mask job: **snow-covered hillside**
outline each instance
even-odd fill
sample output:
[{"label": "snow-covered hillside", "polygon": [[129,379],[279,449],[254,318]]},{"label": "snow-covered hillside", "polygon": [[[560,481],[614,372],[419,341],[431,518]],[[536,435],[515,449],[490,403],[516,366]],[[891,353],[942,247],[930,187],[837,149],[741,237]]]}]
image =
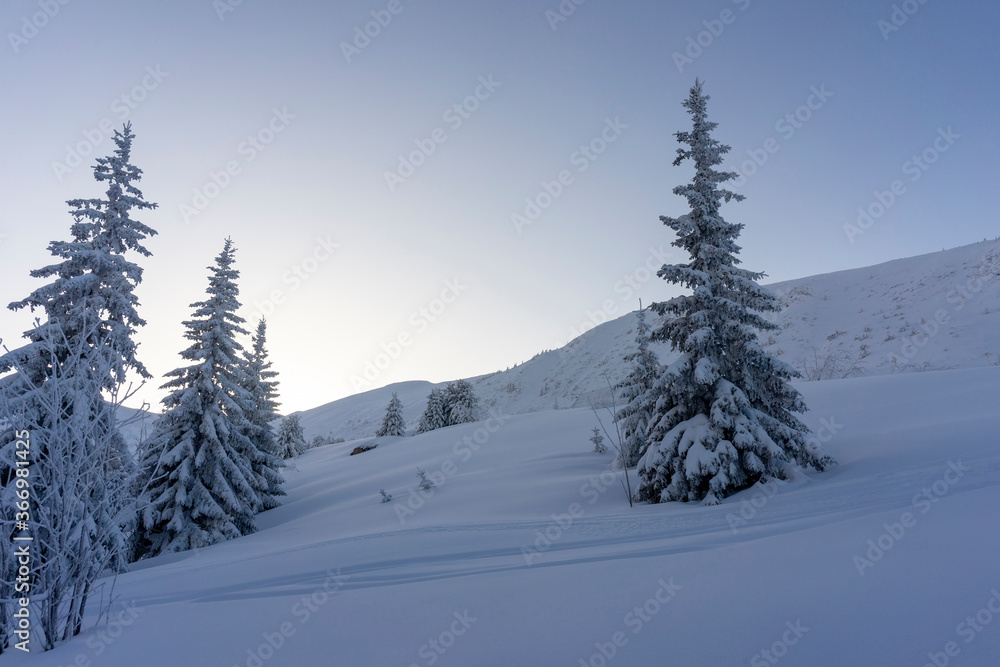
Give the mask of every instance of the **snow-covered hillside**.
[{"label": "snow-covered hillside", "polygon": [[[3,657],[12,666],[103,665],[267,667],[630,666],[830,665],[994,665],[1000,650],[998,618],[1000,533],[995,527],[1000,495],[999,367],[800,383],[811,409],[805,419],[841,464],[828,472],[748,489],[713,507],[677,503],[628,507],[610,454],[594,454],[586,438],[595,418],[587,409],[546,411],[451,427],[412,437],[384,439],[376,450],[349,457],[353,443],[327,445],[298,458],[283,506],[259,516],[259,533],[191,552],[145,560],[117,580],[111,620],[42,655]],[[417,466],[438,484],[422,498],[417,492]],[[391,503],[380,503],[379,488],[393,494]]]},{"label": "snow-covered hillside", "polygon": [[[761,338],[767,349],[800,369],[806,379],[825,379],[926,370],[979,367],[1000,364],[1000,239],[868,267],[809,277],[770,285],[787,307],[773,318],[782,329]],[[610,394],[607,385],[623,379],[629,370],[621,358],[634,348],[635,318],[634,312],[589,330],[559,350],[547,351],[509,370],[470,379],[484,405],[511,414],[605,404]],[[326,404],[300,414],[307,438],[324,435],[353,439],[372,435],[380,423],[393,390],[399,393],[409,427],[415,428],[433,384],[407,381]],[[670,359],[667,346],[653,346],[663,362]]]},{"label": "snow-covered hillside", "polygon": [[800,369],[808,379],[826,379],[854,375],[976,367],[1000,364],[1000,239],[890,262],[867,268],[838,272],[770,285],[782,298],[785,308],[776,319],[783,329],[764,339],[772,350]]}]

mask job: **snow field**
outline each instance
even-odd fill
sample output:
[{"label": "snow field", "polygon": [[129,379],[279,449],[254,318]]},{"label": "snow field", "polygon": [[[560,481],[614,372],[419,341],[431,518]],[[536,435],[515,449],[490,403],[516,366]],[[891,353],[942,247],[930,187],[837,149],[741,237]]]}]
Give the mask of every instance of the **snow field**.
[{"label": "snow field", "polygon": [[[994,403],[1000,392],[1000,368],[990,367],[799,384],[812,410],[805,419],[814,432],[823,420],[837,427],[825,446],[841,463],[835,469],[750,488],[713,507],[676,503],[628,508],[622,487],[606,473],[614,456],[594,454],[588,439],[595,417],[584,409],[539,412],[450,427],[418,436],[380,439],[377,449],[351,457],[352,441],[311,450],[295,462],[283,506],[259,516],[260,533],[203,549],[144,561],[115,583],[115,598],[141,612],[109,643],[92,626],[75,640],[30,660],[37,665],[283,665],[762,665],[924,664],[989,665],[1000,652],[1000,624],[993,623],[1000,547],[994,509],[1000,502],[1000,417]],[[417,491],[417,466],[440,483],[403,522],[395,509]],[[380,503],[379,487],[393,494],[393,502]]]}]

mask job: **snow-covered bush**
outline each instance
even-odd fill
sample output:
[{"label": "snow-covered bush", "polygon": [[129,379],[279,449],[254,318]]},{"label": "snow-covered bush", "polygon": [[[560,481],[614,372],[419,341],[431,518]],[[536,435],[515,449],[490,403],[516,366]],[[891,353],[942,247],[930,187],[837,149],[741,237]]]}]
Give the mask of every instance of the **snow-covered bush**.
[{"label": "snow-covered bush", "polygon": [[434,482],[427,477],[425,471],[419,468],[418,469],[419,485],[418,485],[421,490],[428,490],[434,488],[435,486]]},{"label": "snow-covered bush", "polygon": [[592,434],[590,441],[594,446],[593,450],[595,453],[602,454],[606,453],[607,448],[603,434],[600,431],[599,427],[594,427],[592,430]]}]

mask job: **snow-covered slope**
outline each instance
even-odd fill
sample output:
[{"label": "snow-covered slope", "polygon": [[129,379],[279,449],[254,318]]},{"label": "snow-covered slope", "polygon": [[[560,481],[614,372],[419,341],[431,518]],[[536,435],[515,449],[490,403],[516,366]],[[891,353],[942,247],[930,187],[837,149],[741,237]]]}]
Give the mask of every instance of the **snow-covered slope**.
[{"label": "snow-covered slope", "polygon": [[[782,328],[762,338],[766,348],[800,369],[806,379],[822,379],[923,370],[980,367],[1000,363],[1000,241],[995,240],[864,268],[821,275],[770,285],[787,307],[773,318]],[[634,348],[635,316],[634,312],[589,330],[560,349],[544,352],[510,370],[470,379],[484,405],[509,414],[606,404],[610,395],[608,386],[623,379],[629,370],[621,358]],[[393,390],[399,393],[409,427],[415,428],[432,385],[425,382],[406,382],[356,395],[301,413],[306,436],[325,435],[354,439],[372,435],[380,423]],[[663,362],[671,359],[667,346],[653,346]]]},{"label": "snow-covered slope", "polygon": [[[800,383],[811,410],[805,419],[841,464],[828,472],[747,490],[714,507],[677,503],[629,508],[608,455],[594,454],[586,438],[595,418],[587,409],[547,411],[452,427],[413,437],[384,439],[374,451],[349,457],[353,443],[324,446],[298,458],[283,506],[258,516],[259,533],[201,550],[147,560],[116,580],[111,624],[85,628],[80,636],[44,655],[2,657],[13,666],[102,665],[268,667],[507,666],[774,665],[821,667],[837,665],[995,665],[1000,649],[998,620],[1000,539],[994,509],[1000,505],[999,367]],[[417,466],[438,484],[422,498],[417,494]],[[395,496],[387,505],[379,502],[380,487]]]},{"label": "snow-covered slope", "polygon": [[1000,240],[993,240],[864,268],[821,275],[772,285],[786,307],[775,320],[784,328],[764,341],[812,380],[861,374],[976,367],[1000,364]]}]

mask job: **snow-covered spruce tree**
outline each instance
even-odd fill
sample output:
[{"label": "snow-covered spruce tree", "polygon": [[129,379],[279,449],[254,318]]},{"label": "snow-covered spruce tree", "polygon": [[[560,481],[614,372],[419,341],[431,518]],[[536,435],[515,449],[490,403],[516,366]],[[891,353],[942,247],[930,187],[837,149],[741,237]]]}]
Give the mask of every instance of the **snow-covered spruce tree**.
[{"label": "snow-covered spruce tree", "polygon": [[417,433],[423,433],[447,426],[448,422],[447,415],[445,409],[445,391],[440,388],[433,388],[429,394],[426,408],[421,418],[418,426]]},{"label": "snow-covered spruce tree", "polygon": [[249,451],[250,466],[256,477],[261,511],[272,509],[280,505],[275,497],[286,495],[282,487],[284,480],[279,470],[285,465],[271,424],[277,417],[277,372],[272,370],[266,347],[266,320],[261,318],[252,339],[252,348],[243,363],[242,386],[246,392],[242,411],[246,418],[245,431],[253,447]]},{"label": "snow-covered spruce tree", "polygon": [[719,186],[737,175],[716,170],[729,148],[710,136],[717,124],[707,120],[706,101],[701,82],[696,81],[683,105],[692,117],[693,129],[675,134],[680,144],[674,166],[691,159],[696,169],[692,183],[676,187],[673,192],[686,198],[692,210],[678,218],[660,217],[678,235],[673,245],[688,252],[690,263],[663,266],[656,275],[670,282],[690,288],[694,293],[651,305],[654,311],[667,317],[651,338],[668,342],[681,356],[667,367],[657,382],[658,400],[647,429],[650,445],[639,463],[639,499],[654,502],[674,500],[715,502],[764,478],[784,478],[784,467],[792,462],[821,471],[835,462],[808,438],[808,430],[794,414],[808,409],[799,393],[788,382],[798,373],[789,365],[766,353],[757,342],[757,331],[777,328],[760,314],[781,309],[775,296],[756,282],[765,274],[738,268],[740,247],[735,242],[744,225],[726,222],[719,212],[721,203],[744,198]]},{"label": "snow-covered spruce tree", "polygon": [[477,421],[481,415],[481,410],[478,398],[475,394],[472,385],[466,380],[460,380],[448,385],[445,391],[445,412],[447,419],[447,426]]},{"label": "snow-covered spruce tree", "polygon": [[184,322],[191,345],[180,354],[191,363],[166,374],[170,379],[162,388],[173,390],[162,402],[165,410],[143,452],[142,467],[148,476],[147,489],[140,500],[137,554],[145,557],[202,547],[256,531],[254,516],[259,507],[256,479],[246,452],[252,446],[245,432],[246,419],[238,396],[246,392],[240,385],[243,376],[236,334],[247,334],[240,326],[244,319],[235,314],[239,306],[237,280],[239,272],[233,268],[235,249],[231,240],[226,238],[224,248],[211,267],[206,301],[194,303],[193,319]]},{"label": "snow-covered spruce tree", "polygon": [[280,455],[285,461],[300,455],[307,449],[307,445],[299,419],[299,415],[290,415],[283,418],[279,426],[277,437],[277,442]]},{"label": "snow-covered spruce tree", "polygon": [[375,434],[378,437],[406,436],[406,427],[402,412],[403,408],[402,404],[396,393],[393,392],[384,417],[382,424]]},{"label": "snow-covered spruce tree", "polygon": [[5,373],[0,394],[5,427],[0,435],[0,484],[6,494],[15,475],[17,431],[34,433],[31,516],[53,518],[49,524],[38,524],[33,575],[37,579],[33,591],[43,649],[80,632],[86,598],[98,576],[107,569],[124,570],[127,523],[120,511],[130,503],[126,490],[135,465],[119,431],[117,406],[128,392],[123,389],[129,373],[150,377],[137,357],[132,334],[145,323],[138,315],[134,289],[142,280],[142,268],[126,257],[127,253],[150,256],[142,242],[157,232],[132,217],[134,210],[155,209],[135,186],[143,172],[130,163],[133,135],[128,124],[114,134],[116,149],[111,156],[97,159],[93,174],[98,183],[107,182],[106,198],[70,200],[71,241],[52,241],[48,251],[61,261],[30,272],[32,276],[52,280],[9,308],[41,311],[35,327],[24,334],[28,344],[0,356],[0,373]]},{"label": "snow-covered spruce tree", "polygon": [[648,444],[646,432],[650,417],[654,412],[656,401],[655,383],[661,371],[660,365],[655,353],[649,349],[650,329],[646,321],[646,311],[641,309],[637,315],[636,351],[626,354],[624,359],[632,364],[632,370],[626,379],[615,387],[620,390],[624,405],[614,417],[620,423],[622,440],[621,447],[626,467],[635,466],[645,452]]},{"label": "snow-covered spruce tree", "polygon": [[590,441],[594,446],[593,452],[603,454],[607,452],[607,447],[604,441],[605,440],[604,436],[601,432],[599,427],[593,427]]},{"label": "snow-covered spruce tree", "polygon": [[[133,211],[153,209],[158,205],[145,201],[136,184],[141,178],[142,171],[130,163],[133,134],[128,124],[112,136],[117,147],[111,156],[96,159],[94,180],[107,183],[106,197],[102,199],[78,199],[67,201],[74,221],[70,229],[72,240],[51,242],[48,249],[60,262],[31,271],[32,277],[53,279],[24,298],[7,306],[13,310],[27,309],[44,312],[44,319],[24,336],[30,341],[24,346],[0,355],[0,373],[18,369],[5,386],[5,400],[30,402],[30,394],[51,372],[52,367],[61,365],[68,356],[71,347],[82,342],[99,351],[104,361],[100,389],[107,392],[117,392],[132,371],[142,379],[152,377],[136,356],[136,343],[131,339],[137,328],[146,324],[136,311],[138,300],[133,291],[142,279],[143,269],[125,256],[131,252],[143,256],[151,255],[142,243],[157,232],[133,218]],[[121,478],[132,472],[132,459],[121,440],[114,456],[122,465],[121,473],[108,481],[112,484],[124,483]]]},{"label": "snow-covered spruce tree", "polygon": [[[133,134],[128,123],[113,136],[117,148],[111,156],[97,159],[93,175],[98,182],[109,182],[105,199],[77,199],[66,202],[75,221],[71,228],[72,241],[52,242],[48,251],[62,262],[31,271],[31,277],[54,279],[21,301],[8,305],[13,311],[25,308],[44,311],[46,318],[41,325],[24,334],[31,341],[47,341],[41,348],[56,347],[54,358],[47,358],[45,349],[34,352],[24,347],[0,357],[0,373],[10,370],[16,361],[23,370],[43,374],[46,368],[61,361],[59,343],[64,340],[73,345],[84,332],[83,321],[87,321],[88,343],[100,350],[109,363],[102,386],[110,391],[124,382],[130,370],[147,379],[151,377],[145,367],[136,357],[136,346],[131,335],[146,322],[137,315],[138,300],[133,291],[142,279],[142,268],[124,257],[128,251],[147,257],[151,254],[142,244],[146,238],[156,234],[155,230],[132,218],[132,211],[156,208],[157,204],[146,202],[134,183],[141,179],[142,171],[130,163]],[[46,334],[50,325],[58,330],[51,335]]]}]

